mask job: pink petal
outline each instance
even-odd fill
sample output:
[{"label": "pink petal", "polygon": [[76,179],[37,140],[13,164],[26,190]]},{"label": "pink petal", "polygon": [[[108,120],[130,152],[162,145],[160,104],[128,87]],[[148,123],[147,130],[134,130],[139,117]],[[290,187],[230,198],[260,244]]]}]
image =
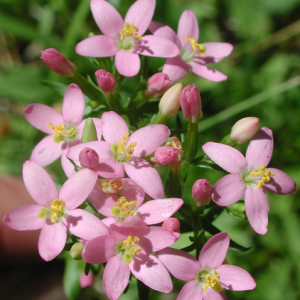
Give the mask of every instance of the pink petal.
[{"label": "pink petal", "polygon": [[106,226],[102,224],[101,220],[92,214],[84,210],[80,209],[75,209],[66,213],[66,217],[64,219],[64,223],[68,230],[74,235],[80,238],[88,241],[96,237],[104,235],[109,235],[109,232]]},{"label": "pink petal", "polygon": [[217,182],[213,188],[212,197],[213,200],[217,205],[222,206],[228,206],[236,202],[241,199],[244,195],[246,190],[246,185],[243,181],[241,176],[238,174],[228,174],[223,177]]},{"label": "pink petal", "polygon": [[[101,141],[102,131],[101,119],[97,118],[92,118],[93,121],[96,128],[97,133],[97,137],[98,141]],[[82,134],[83,129],[86,121],[88,119],[84,119],[77,127],[77,135],[79,140],[81,140]]]},{"label": "pink petal", "polygon": [[65,245],[65,244],[67,237],[66,228],[61,221],[53,224],[51,223],[45,222],[45,223],[41,231],[38,243],[38,248],[40,256],[46,261],[49,261],[53,259],[61,253]]},{"label": "pink petal", "polygon": [[232,45],[228,43],[214,42],[210,42],[212,43],[203,43],[201,44],[206,46],[206,50],[204,53],[204,61],[208,61],[205,63],[213,63],[217,62],[230,55],[233,49],[233,45]]},{"label": "pink petal", "polygon": [[154,152],[159,146],[163,144],[170,135],[170,131],[167,126],[163,125],[148,125],[150,126],[143,127],[134,132],[128,139],[127,144],[128,146],[131,142],[135,142],[138,144],[134,148],[134,153],[133,153],[135,157],[140,157],[148,155]]},{"label": "pink petal", "polygon": [[168,199],[161,199],[149,201],[142,205],[138,210],[138,216],[142,218],[144,222],[148,225],[157,224],[164,221],[166,219],[173,215],[183,204],[183,200],[178,198],[172,198]]},{"label": "pink petal", "polygon": [[247,147],[246,157],[249,169],[250,168],[251,169],[260,168],[262,164],[263,165],[267,166],[269,163],[271,159],[273,151],[273,135],[271,130],[265,127],[263,127],[257,132],[249,144],[248,149]]},{"label": "pink petal", "polygon": [[49,175],[43,168],[33,161],[26,161],[23,165],[23,178],[26,188],[30,195],[36,202],[42,206],[48,206],[54,199],[58,197],[58,192],[54,182]]},{"label": "pink petal", "polygon": [[175,249],[170,248],[166,248],[161,250],[156,253],[159,259],[165,266],[172,275],[176,278],[184,281],[188,281],[192,280],[196,278],[200,270],[200,265],[199,261],[189,254],[183,251]]},{"label": "pink petal", "polygon": [[168,75],[170,80],[175,81],[179,80],[186,76],[188,74],[189,70],[189,66],[186,62],[182,60],[180,56],[175,56],[177,57],[169,58],[167,59],[164,65],[162,72]]},{"label": "pink petal", "polygon": [[169,293],[173,287],[171,278],[168,272],[161,262],[160,262],[158,258],[152,255],[147,256],[145,255],[140,261],[140,254],[138,254],[129,265],[130,270],[136,278],[152,289],[158,291],[165,293]]},{"label": "pink petal", "polygon": [[271,177],[270,181],[263,184],[262,188],[266,191],[278,194],[283,194],[281,195],[290,194],[294,194],[296,191],[296,184],[294,180],[281,170],[274,168],[267,168],[270,172],[275,174],[275,176],[271,176]]},{"label": "pink petal", "polygon": [[183,48],[185,48],[189,47],[190,43],[186,38],[187,37],[195,38],[197,41],[199,37],[199,31],[198,22],[196,17],[193,11],[189,10],[185,10],[182,14],[179,21],[178,26],[178,30],[177,30],[180,41]]},{"label": "pink petal", "polygon": [[115,143],[121,141],[126,133],[129,132],[128,127],[126,123],[122,117],[116,113],[112,111],[108,111],[110,112],[104,112],[102,116],[102,126],[103,136],[106,142],[110,144]]},{"label": "pink petal", "polygon": [[129,162],[124,164],[125,171],[130,178],[134,181],[150,196],[155,199],[159,199],[163,197],[164,193],[164,188],[160,176],[153,166],[145,160],[137,157],[133,157]]},{"label": "pink petal", "polygon": [[141,42],[137,48],[136,51],[137,54],[148,56],[159,57],[168,58],[177,56],[179,53],[179,49],[176,44],[175,44],[171,41],[167,40],[167,39],[152,35],[145,35],[147,36],[143,36],[143,38]]},{"label": "pink petal", "polygon": [[30,204],[32,205],[28,205],[20,207],[10,211],[4,216],[3,220],[4,224],[11,228],[15,230],[23,231],[30,230],[34,230],[41,229],[45,223],[45,219],[41,219],[37,216],[40,211],[42,206],[35,204]]},{"label": "pink petal", "polygon": [[114,217],[108,217],[104,219],[102,219],[102,222],[108,229],[110,226],[111,225],[118,222],[118,220]]},{"label": "pink petal", "polygon": [[[67,157],[67,154],[69,150],[68,146],[66,147],[64,147],[61,157],[61,164],[64,171],[67,177],[69,178],[75,174],[76,172],[73,165],[69,160]],[[78,139],[77,141],[79,142]]]},{"label": "pink petal", "polygon": [[40,130],[46,133],[51,134],[54,132],[52,128],[47,124],[50,123],[53,125],[59,125],[63,123],[63,115],[51,107],[45,105],[43,104],[35,103],[27,106],[24,110],[24,115],[27,120],[31,125]]},{"label": "pink petal", "polygon": [[60,157],[62,153],[62,144],[64,143],[55,143],[53,140],[53,135],[49,135],[44,138],[36,145],[31,154],[30,160],[34,161],[43,167],[48,165],[50,164]]},{"label": "pink petal", "polygon": [[140,1],[135,1],[128,10],[124,20],[126,23],[133,24],[137,27],[139,36],[144,34],[144,33],[147,29],[152,19],[154,13],[156,2],[155,0],[138,0]]},{"label": "pink petal", "polygon": [[117,300],[123,292],[127,286],[129,281],[130,272],[128,264],[126,264],[120,256],[113,256],[108,262],[104,270],[103,277],[103,287],[106,294],[111,300]]},{"label": "pink petal", "polygon": [[80,88],[75,84],[70,84],[67,89],[65,94],[64,97],[62,108],[62,112],[64,119],[64,123],[70,124],[77,125],[81,122],[84,112],[85,106],[84,97],[82,92]]},{"label": "pink petal", "polygon": [[138,204],[137,203],[136,207],[140,207],[140,206],[143,202],[145,197],[145,193],[143,189],[132,180],[129,178],[123,178],[124,185],[125,189],[124,187],[120,192],[120,195],[125,197],[128,201],[137,200]]},{"label": "pink petal", "polygon": [[86,262],[93,264],[99,264],[104,263],[111,259],[112,257],[116,255],[116,250],[117,242],[115,238],[111,236],[103,235],[104,236],[99,236],[91,240],[86,244],[82,253],[83,260]]},{"label": "pink petal", "polygon": [[104,216],[108,217],[112,217],[113,215],[111,212],[111,210],[118,199],[118,195],[114,194],[109,194],[105,193],[98,188],[97,189],[97,200],[95,196],[94,189],[92,193],[92,198],[90,194],[89,199],[96,210]]},{"label": "pink petal", "polygon": [[199,256],[199,260],[201,267],[201,269],[210,269],[210,270],[219,268],[219,267],[223,262],[226,256],[228,250],[230,239],[227,233],[225,232],[221,232],[211,237],[206,243],[202,249]]},{"label": "pink petal", "polygon": [[173,30],[173,29],[168,26],[158,22],[152,21],[151,22],[149,27],[150,33],[151,31],[153,35],[170,40],[171,41],[175,44],[176,44],[178,48],[181,48],[181,44],[179,39],[177,35]]},{"label": "pink petal", "polygon": [[71,210],[81,205],[84,200],[88,197],[95,185],[98,177],[97,173],[91,170],[87,169],[82,169],[66,181],[62,187],[59,193],[59,197],[65,204],[66,209]]},{"label": "pink petal", "polygon": [[223,81],[227,79],[227,76],[216,70],[208,67],[208,66],[201,64],[200,63],[191,61],[193,62],[189,62],[189,66],[190,66],[192,72],[206,79],[214,82],[218,82]]},{"label": "pink petal", "polygon": [[99,176],[105,178],[109,178],[124,177],[124,167],[122,163],[117,162],[113,159],[109,159],[104,162],[100,164],[97,170],[97,172]]},{"label": "pink petal", "polygon": [[219,292],[216,292],[214,289],[210,288],[205,292],[203,294],[203,299],[206,300],[226,300],[226,297],[223,291]]},{"label": "pink petal", "polygon": [[228,290],[241,291],[249,290],[253,290],[256,286],[256,284],[254,280],[250,274],[246,271],[243,269],[236,266],[224,264],[224,265],[219,266],[221,267],[216,270],[220,278],[220,283],[222,287]]},{"label": "pink petal", "polygon": [[[108,36],[102,35],[94,35],[83,40],[76,45],[75,50],[76,53],[83,56],[96,57],[107,57],[116,55],[117,51],[119,50],[115,40],[112,38]],[[103,1],[101,0],[101,2],[105,2]]]},{"label": "pink petal", "polygon": [[224,144],[212,142],[207,142],[209,143],[204,144],[202,148],[205,153],[209,158],[226,171],[230,173],[236,173],[240,174],[246,167],[247,165],[245,157],[237,150],[234,148]]},{"label": "pink petal", "polygon": [[192,300],[190,299],[197,300],[202,300],[203,298],[203,289],[201,285],[196,280],[192,280],[192,281],[187,282],[183,287],[178,295],[176,300]]},{"label": "pink petal", "polygon": [[114,39],[117,39],[120,35],[121,30],[123,29],[123,25],[124,23],[122,18],[118,11],[109,3],[107,1],[91,0],[91,10],[95,21],[102,32],[103,34],[108,36]]},{"label": "pink petal", "polygon": [[248,187],[245,194],[245,203],[246,213],[250,224],[254,230],[259,234],[263,235],[267,233],[269,205],[268,199],[265,193],[262,189],[258,189],[255,187]]},{"label": "pink petal", "polygon": [[[140,69],[140,59],[138,55],[139,54],[134,53],[129,50],[121,50],[116,53],[115,59],[115,63],[117,71],[122,75],[127,77],[131,77],[137,75]],[[138,2],[141,0],[137,1]]]}]

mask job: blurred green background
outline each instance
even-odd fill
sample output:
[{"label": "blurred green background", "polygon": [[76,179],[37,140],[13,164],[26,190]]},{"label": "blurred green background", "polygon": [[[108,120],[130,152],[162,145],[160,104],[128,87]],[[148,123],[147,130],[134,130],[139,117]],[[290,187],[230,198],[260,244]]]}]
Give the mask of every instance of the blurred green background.
[{"label": "blurred green background", "polygon": [[[273,129],[275,144],[273,157],[270,166],[282,169],[300,184],[300,134],[300,70],[300,0],[158,0],[153,20],[165,23],[176,30],[180,15],[186,9],[193,10],[199,20],[200,34],[199,42],[230,42],[235,46],[231,56],[213,66],[228,76],[228,80],[220,83],[211,82],[191,74],[181,81],[185,84],[195,84],[201,93],[204,117],[200,122],[199,154],[203,144],[208,141],[219,141],[230,132],[232,125],[241,118],[254,115],[260,119],[260,125]],[[77,65],[79,71],[85,75],[95,69],[88,60],[77,55],[74,50],[74,46],[91,32],[98,34],[99,30],[92,17],[89,6],[90,0],[26,0],[0,0],[0,174],[21,176],[23,162],[28,159],[35,144],[42,138],[43,134],[28,124],[23,115],[23,110],[28,104],[37,102],[55,106],[61,102],[62,98],[40,82],[44,80],[57,81],[69,84],[70,80],[61,77],[50,70],[40,59],[40,51],[49,48],[56,48]],[[249,271],[257,282],[257,288],[250,292],[227,292],[227,299],[249,299],[280,300],[284,297],[290,300],[300,299],[300,207],[298,187],[296,195],[282,196],[270,194],[269,232],[264,236],[256,235],[246,220],[237,219],[224,212],[214,224],[221,230],[227,231],[233,240],[252,249],[244,253],[230,251],[227,258],[230,264],[235,264]],[[208,178],[213,184],[224,174],[194,167],[190,171],[189,180],[184,190],[184,198],[190,198],[192,183],[199,178]],[[132,0],[110,0],[124,17]],[[177,281],[176,286],[171,294],[166,296],[153,293],[153,298],[166,299],[176,299],[175,295],[184,283]],[[60,169],[59,161],[46,169],[60,180],[65,178]],[[164,60],[151,58],[151,72],[154,73],[163,64]],[[120,300],[135,299],[136,294],[130,290],[128,294],[121,296]],[[247,145],[243,145],[239,149],[244,152]]]}]

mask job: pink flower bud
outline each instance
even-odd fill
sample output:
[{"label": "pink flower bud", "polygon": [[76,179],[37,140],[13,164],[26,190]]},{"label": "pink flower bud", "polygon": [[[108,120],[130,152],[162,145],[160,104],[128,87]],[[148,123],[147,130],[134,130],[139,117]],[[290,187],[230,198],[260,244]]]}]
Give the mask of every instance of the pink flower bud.
[{"label": "pink flower bud", "polygon": [[197,200],[199,206],[204,204],[208,205],[210,201],[212,194],[212,187],[210,183],[205,179],[198,179],[194,184],[192,190],[192,194],[193,198]]},{"label": "pink flower bud", "polygon": [[101,69],[95,72],[95,73],[98,85],[105,94],[109,92],[114,93],[115,93],[115,89],[117,86],[117,84],[114,75],[109,72],[103,69]]},{"label": "pink flower bud", "polygon": [[96,170],[99,164],[99,156],[97,153],[97,152],[90,148],[86,147],[87,148],[82,149],[79,154],[79,160],[82,168],[87,168],[92,170]]},{"label": "pink flower bud", "polygon": [[201,99],[200,94],[198,90],[195,85],[190,86],[190,84],[183,89],[181,94],[180,101],[184,119],[193,123],[196,123],[198,119],[202,118],[203,113],[202,115]]},{"label": "pink flower bud", "polygon": [[89,287],[93,285],[93,277],[92,272],[89,272],[88,275],[85,275],[83,272],[79,279],[81,288],[84,288]]},{"label": "pink flower bud", "polygon": [[160,72],[153,75],[153,76],[148,79],[147,86],[146,94],[150,95],[155,98],[158,97],[162,94],[172,85],[173,81],[169,80],[169,78],[167,74]]},{"label": "pink flower bud", "polygon": [[236,142],[237,144],[241,144],[244,143],[249,140],[254,136],[258,129],[259,125],[259,119],[255,117],[247,117],[242,119],[241,119],[234,124],[231,130],[230,138]]},{"label": "pink flower bud", "polygon": [[179,234],[180,230],[180,223],[178,219],[173,217],[171,217],[167,219],[163,222],[162,227],[172,232],[178,232]]},{"label": "pink flower bud", "polygon": [[159,103],[159,111],[160,111],[162,115],[167,115],[165,116],[171,117],[175,115],[179,109],[180,105],[180,95],[182,91],[182,85],[181,83],[177,83],[166,91],[162,97]]},{"label": "pink flower bud", "polygon": [[151,160],[160,165],[164,165],[168,164],[172,162],[177,158],[178,154],[178,149],[175,148],[171,146],[161,146],[163,147],[158,147],[156,151],[155,152],[154,156]]},{"label": "pink flower bud", "polygon": [[50,48],[43,51],[41,51],[41,60],[45,63],[54,71],[64,77],[73,77],[74,75],[74,71],[76,70],[76,66],[70,61],[56,50],[57,49],[51,48]]}]

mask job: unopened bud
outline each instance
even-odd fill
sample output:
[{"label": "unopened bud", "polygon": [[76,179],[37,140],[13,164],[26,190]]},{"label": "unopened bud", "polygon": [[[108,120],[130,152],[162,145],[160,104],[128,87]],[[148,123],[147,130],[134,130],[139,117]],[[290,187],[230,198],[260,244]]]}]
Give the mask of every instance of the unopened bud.
[{"label": "unopened bud", "polygon": [[150,95],[154,98],[156,98],[158,97],[166,91],[172,85],[173,81],[169,80],[169,78],[167,74],[160,72],[153,75],[153,76],[148,79],[147,86],[146,94],[149,95]]},{"label": "unopened bud", "polygon": [[85,245],[79,242],[76,243],[71,247],[70,254],[71,257],[76,260],[82,260],[82,253],[84,246]]},{"label": "unopened bud", "polygon": [[208,205],[210,201],[212,194],[212,187],[210,183],[205,179],[198,179],[194,184],[192,190],[192,196],[197,202],[199,206],[203,205],[204,204]]},{"label": "unopened bud", "polygon": [[154,156],[151,160],[159,165],[164,165],[168,164],[172,162],[177,158],[178,154],[178,149],[175,148],[171,146],[161,146],[163,147],[158,147],[155,152]]},{"label": "unopened bud", "polygon": [[203,114],[202,112],[201,101],[200,93],[199,92],[195,85],[187,85],[182,91],[180,99],[180,102],[183,114],[184,119],[193,123],[196,123],[198,119],[202,118]]},{"label": "unopened bud", "polygon": [[181,83],[177,83],[166,91],[161,99],[159,103],[159,110],[161,114],[169,117],[169,118],[175,115],[179,109],[180,105],[180,97],[182,90],[182,85]]},{"label": "unopened bud", "polygon": [[99,164],[99,156],[96,151],[90,148],[86,147],[87,148],[82,149],[79,154],[79,160],[82,168],[87,168],[92,170],[96,170]]},{"label": "unopened bud", "polygon": [[259,119],[255,117],[247,117],[242,119],[241,119],[234,124],[231,130],[230,138],[236,142],[237,144],[241,144],[244,143],[249,140],[254,136],[258,129],[259,125]]},{"label": "unopened bud", "polygon": [[96,127],[92,119],[93,118],[88,118],[85,123],[82,133],[81,142],[82,144],[85,143],[93,141],[97,141],[98,140]]},{"label": "unopened bud", "polygon": [[167,219],[163,222],[162,227],[163,228],[164,228],[172,232],[180,232],[180,223],[178,219],[173,217],[171,217]]},{"label": "unopened bud", "polygon": [[109,92],[111,93],[115,93],[115,89],[117,86],[117,84],[114,75],[109,72],[103,69],[101,69],[95,72],[96,78],[98,84],[101,89],[105,94]]},{"label": "unopened bud", "polygon": [[74,75],[74,71],[76,70],[76,66],[70,61],[55,49],[54,48],[50,48],[43,51],[41,51],[41,60],[45,63],[54,71],[60,75],[64,77],[73,77]]},{"label": "unopened bud", "polygon": [[81,288],[84,288],[92,286],[93,284],[94,279],[93,278],[92,272],[89,272],[88,275],[85,275],[83,272],[79,279],[80,284]]}]

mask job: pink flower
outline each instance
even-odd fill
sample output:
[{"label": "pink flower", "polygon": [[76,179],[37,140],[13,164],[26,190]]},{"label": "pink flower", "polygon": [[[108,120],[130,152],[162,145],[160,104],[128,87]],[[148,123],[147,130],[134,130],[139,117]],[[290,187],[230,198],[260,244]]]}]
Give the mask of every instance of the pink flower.
[{"label": "pink flower", "polygon": [[117,300],[128,284],[130,275],[130,272],[139,280],[152,289],[165,293],[169,293],[172,289],[172,281],[168,272],[161,262],[154,256],[150,254],[171,245],[176,241],[176,237],[169,231],[160,227],[148,227],[142,222],[134,224],[136,226],[129,226],[125,224],[112,224],[110,227],[111,236],[107,236],[103,235],[89,241],[86,245],[83,251],[83,260],[92,264],[99,264],[107,262],[103,275],[103,283],[104,291],[111,300]]},{"label": "pink flower", "polygon": [[210,238],[201,250],[198,261],[188,253],[175,249],[167,248],[157,252],[157,256],[173,276],[181,280],[188,281],[184,286],[178,296],[177,300],[226,300],[226,297],[222,289],[238,291],[251,290],[255,288],[256,284],[254,280],[248,272],[236,266],[223,264],[229,246],[230,238],[226,232],[222,232]]},{"label": "pink flower", "polygon": [[79,153],[83,148],[88,147],[94,150],[98,153],[100,162],[106,172],[104,178],[124,177],[124,171],[136,183],[143,188],[146,193],[152,197],[158,199],[163,197],[164,191],[160,176],[150,163],[140,157],[148,155],[155,151],[168,137],[170,132],[167,126],[163,125],[152,125],[141,128],[136,131],[130,136],[128,127],[125,121],[116,113],[112,111],[108,112],[104,112],[102,116],[102,130],[105,141],[90,142],[70,148],[67,156],[74,161],[78,161]]},{"label": "pink flower", "polygon": [[50,69],[51,69],[60,75],[66,77],[73,77],[74,75],[74,71],[76,70],[76,66],[55,49],[54,48],[50,48],[43,51],[41,51],[41,60],[48,65]]},{"label": "pink flower", "polygon": [[296,182],[282,171],[274,168],[266,168],[271,159],[273,148],[273,135],[270,129],[263,127],[256,134],[249,145],[245,157],[237,150],[227,145],[211,142],[206,143],[203,147],[204,152],[217,164],[230,174],[226,175],[217,182],[213,189],[212,199],[217,204],[221,206],[228,206],[238,201],[245,194],[245,199],[246,213],[251,226],[258,234],[264,234],[267,232],[269,204],[265,191],[281,194],[290,194],[295,192]]},{"label": "pink flower", "polygon": [[147,80],[147,88],[146,93],[147,95],[151,95],[153,98],[157,98],[167,90],[169,89],[173,82],[174,81],[170,81],[168,75],[161,72],[155,74]]},{"label": "pink flower", "polygon": [[204,204],[208,205],[210,201],[212,194],[212,187],[210,183],[205,179],[198,179],[194,184],[192,190],[192,197],[197,200],[198,205],[200,206]]},{"label": "pink flower", "polygon": [[108,2],[101,0],[91,0],[91,7],[92,13],[97,24],[101,31],[105,35],[95,35],[84,40],[78,43],[75,50],[80,55],[94,57],[102,57],[115,56],[115,64],[117,69],[120,74],[129,77],[136,75],[139,71],[140,67],[140,61],[139,54],[142,55],[158,57],[173,57],[178,55],[179,50],[175,44],[163,38],[150,35],[142,36],[147,29],[151,21],[155,8],[156,0],[138,0],[130,7],[125,17],[124,22],[118,11]]},{"label": "pink flower", "polygon": [[234,124],[231,130],[230,137],[230,138],[238,144],[242,144],[246,142],[252,138],[254,136],[258,129],[259,125],[259,119],[255,117],[247,117],[241,119]]},{"label": "pink flower", "polygon": [[171,146],[161,146],[163,147],[158,147],[155,152],[154,157],[150,159],[152,161],[159,165],[165,165],[171,163],[177,158],[178,154],[178,149],[175,148]]},{"label": "pink flower", "polygon": [[[78,144],[85,123],[82,119],[85,106],[83,94],[79,87],[74,84],[70,84],[68,87],[64,97],[62,108],[62,114],[51,107],[37,103],[31,104],[26,107],[24,111],[24,116],[31,125],[48,134],[48,136],[42,139],[35,147],[31,155],[30,159],[36,162],[43,167],[50,164],[62,155],[62,165],[64,169],[66,165],[71,164],[66,157],[67,148],[71,145]],[[97,132],[101,137],[101,123],[100,119],[93,119],[97,128]]]},{"label": "pink flower", "polygon": [[98,176],[88,169],[82,170],[66,181],[58,193],[55,183],[43,168],[33,161],[26,161],[23,166],[23,176],[25,185],[30,195],[37,204],[28,205],[12,210],[5,215],[3,221],[6,225],[13,229],[21,231],[42,229],[39,237],[38,248],[40,255],[44,260],[49,261],[55,258],[64,248],[67,237],[67,230],[82,239],[88,240],[99,234],[108,234],[107,228],[103,225],[99,219],[90,213],[81,209],[75,209],[87,198],[94,186]]},{"label": "pink flower", "polygon": [[106,94],[110,92],[111,93],[115,93],[115,89],[117,86],[117,84],[114,75],[109,72],[103,69],[101,69],[95,72],[97,82],[102,91]]},{"label": "pink flower", "polygon": [[168,58],[163,68],[162,72],[168,74],[169,78],[174,81],[181,79],[188,74],[189,69],[196,74],[211,81],[222,81],[227,79],[227,76],[211,68],[207,67],[207,64],[218,62],[231,53],[233,49],[232,45],[228,43],[205,43],[201,44],[197,43],[199,36],[198,22],[194,13],[189,10],[185,10],[181,15],[178,26],[177,34],[169,27],[160,23],[152,21],[149,27],[154,36],[168,39],[177,45],[180,50],[180,54],[177,56],[172,58]]}]

